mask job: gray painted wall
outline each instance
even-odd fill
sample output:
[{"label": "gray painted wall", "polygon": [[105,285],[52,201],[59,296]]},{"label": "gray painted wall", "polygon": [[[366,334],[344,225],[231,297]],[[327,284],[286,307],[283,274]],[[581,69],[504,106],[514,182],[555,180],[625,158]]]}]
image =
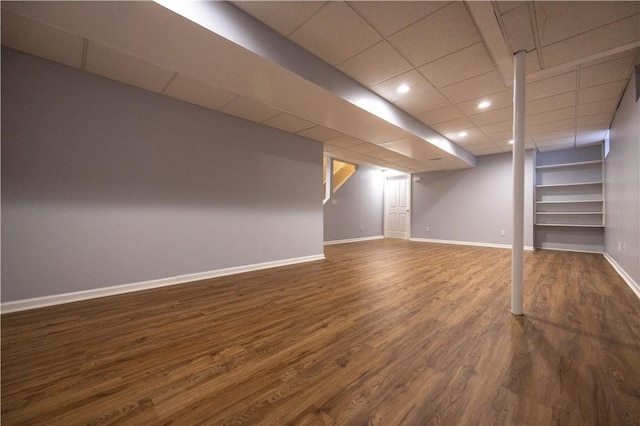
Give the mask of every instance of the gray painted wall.
[{"label": "gray painted wall", "polygon": [[[512,153],[477,157],[476,167],[469,169],[424,173],[414,175],[412,190],[412,238],[422,238],[490,244],[512,244]],[[525,153],[525,229],[524,242],[525,246],[533,246],[533,156],[531,150]],[[505,230],[505,236],[500,235],[501,230]],[[417,183],[415,177],[421,178]],[[426,231],[427,225],[431,231]]]},{"label": "gray painted wall", "polygon": [[[615,260],[636,283],[640,284],[640,125],[640,103],[635,101],[635,79],[631,78],[622,100],[615,115],[610,131],[610,150],[608,155],[605,159],[605,252]],[[626,251],[618,251],[618,243],[626,244]]]},{"label": "gray painted wall", "polygon": [[237,266],[322,254],[322,202],[319,194],[323,147],[317,142],[212,111],[3,48],[2,57],[2,302],[111,286]]},{"label": "gray painted wall", "polygon": [[381,171],[367,166],[359,166],[356,172],[351,177],[331,198],[324,206],[324,241],[331,241],[378,236],[383,235],[383,177]]}]

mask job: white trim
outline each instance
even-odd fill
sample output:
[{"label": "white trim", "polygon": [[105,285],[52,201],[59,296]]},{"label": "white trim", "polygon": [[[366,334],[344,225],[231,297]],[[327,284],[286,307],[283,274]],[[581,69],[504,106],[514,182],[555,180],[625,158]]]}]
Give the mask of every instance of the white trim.
[{"label": "white trim", "polygon": [[81,291],[21,300],[1,303],[0,308],[2,314],[44,307],[126,293],[180,284],[213,278],[266,269],[326,259],[324,254],[308,256],[234,267],[204,272],[189,274],[134,283]]},{"label": "white trim", "polygon": [[619,265],[617,263],[610,255],[605,252],[603,255],[605,258],[612,266],[621,277],[627,284],[636,295],[640,299],[640,285],[634,281],[632,277]]},{"label": "white trim", "polygon": [[[449,240],[431,239],[417,238],[410,238],[410,241],[430,243],[449,244],[457,245],[474,246],[486,247],[493,248],[498,248],[511,249],[511,244],[505,244],[486,243],[478,242],[459,241]],[[531,246],[524,246],[524,250],[532,251],[535,249]]]},{"label": "white trim", "polygon": [[349,243],[374,240],[384,239],[384,235],[380,235],[378,236],[364,237],[358,238],[348,239],[338,240],[326,241],[325,240],[324,245],[331,245]]},{"label": "white trim", "polygon": [[543,247],[538,247],[535,249],[553,251],[574,252],[581,253],[600,254],[604,254],[602,253],[604,252],[600,251],[582,250],[569,248],[563,248]]}]

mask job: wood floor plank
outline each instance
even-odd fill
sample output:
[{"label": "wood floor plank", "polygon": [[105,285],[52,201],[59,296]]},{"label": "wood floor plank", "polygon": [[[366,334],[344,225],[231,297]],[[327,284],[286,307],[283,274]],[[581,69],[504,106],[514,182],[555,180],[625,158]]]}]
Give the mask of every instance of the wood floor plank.
[{"label": "wood floor plank", "polygon": [[326,246],[326,260],[16,313],[2,315],[1,421],[3,425],[100,424],[284,424],[307,425],[361,424],[382,425],[452,424],[621,424],[640,424],[640,302],[600,254],[540,251],[525,253],[525,316],[510,315],[510,250],[409,242],[394,239]]}]

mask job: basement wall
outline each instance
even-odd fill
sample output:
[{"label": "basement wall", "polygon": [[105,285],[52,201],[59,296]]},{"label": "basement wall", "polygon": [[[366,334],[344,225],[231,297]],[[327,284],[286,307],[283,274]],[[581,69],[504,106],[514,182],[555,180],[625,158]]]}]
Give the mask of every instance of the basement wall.
[{"label": "basement wall", "polygon": [[[483,245],[511,246],[512,239],[512,153],[504,153],[477,157],[476,167],[458,170],[423,173],[413,175],[412,194],[412,217],[411,230],[413,239],[435,240]],[[533,247],[533,154],[528,150],[525,154],[525,194],[524,243],[525,247]]]},{"label": "basement wall", "polygon": [[324,241],[328,242],[375,237],[383,236],[383,206],[384,183],[382,171],[371,167],[359,166],[357,170],[350,178],[330,199],[324,206]]},{"label": "basement wall", "polygon": [[640,297],[640,108],[640,103],[636,98],[636,78],[632,75],[619,106],[615,114],[610,130],[610,150],[605,159],[605,252],[609,259],[614,261],[626,277],[627,281],[631,281]]},{"label": "basement wall", "polygon": [[7,49],[2,48],[2,303],[82,291],[221,269],[277,261],[289,262],[323,255],[323,215],[320,191],[322,171],[322,143],[213,111]]}]

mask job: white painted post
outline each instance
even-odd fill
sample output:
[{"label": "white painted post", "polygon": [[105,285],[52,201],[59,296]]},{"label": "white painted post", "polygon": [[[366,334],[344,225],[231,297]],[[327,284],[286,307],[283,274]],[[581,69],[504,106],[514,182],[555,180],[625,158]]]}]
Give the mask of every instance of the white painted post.
[{"label": "white painted post", "polygon": [[526,51],[515,52],[514,61],[514,85],[513,150],[513,226],[511,290],[511,312],[515,315],[523,315],[524,247],[524,168],[525,124],[525,85]]}]

